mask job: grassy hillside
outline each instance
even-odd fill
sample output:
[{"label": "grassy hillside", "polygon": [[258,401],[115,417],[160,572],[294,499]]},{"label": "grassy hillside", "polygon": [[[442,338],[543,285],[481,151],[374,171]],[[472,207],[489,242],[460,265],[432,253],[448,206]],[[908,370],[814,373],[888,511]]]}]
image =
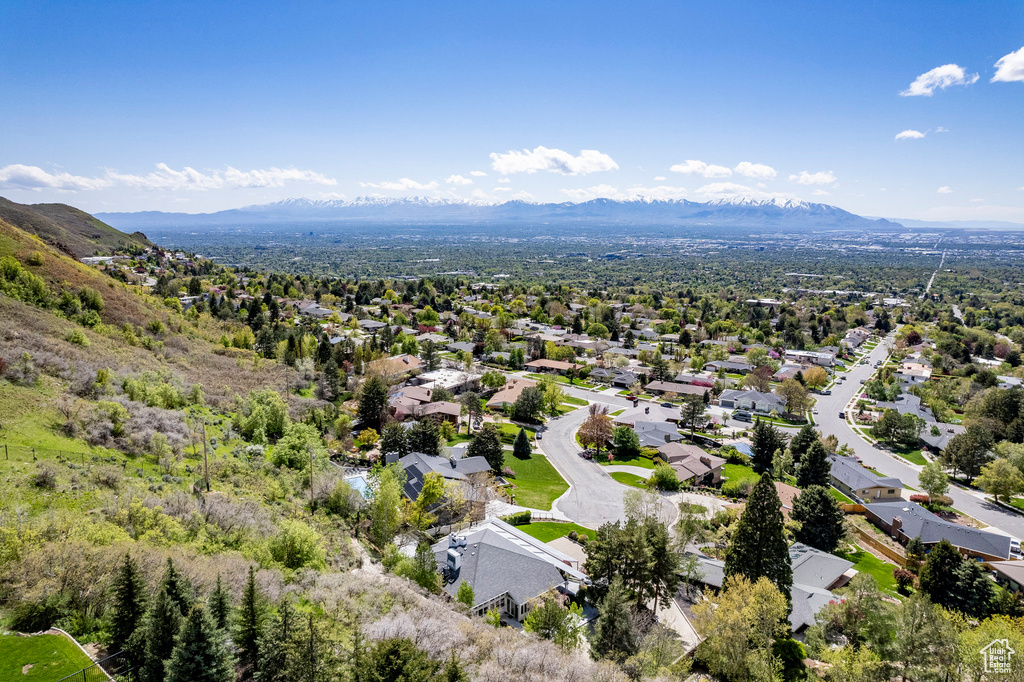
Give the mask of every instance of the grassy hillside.
[{"label": "grassy hillside", "polygon": [[83,211],[64,204],[39,204],[29,205],[19,204],[0,197],[0,219],[12,225],[37,236],[45,242],[76,258],[99,254],[105,255],[116,249],[125,250],[135,247],[145,247],[154,245],[141,233],[127,234],[112,227]]}]

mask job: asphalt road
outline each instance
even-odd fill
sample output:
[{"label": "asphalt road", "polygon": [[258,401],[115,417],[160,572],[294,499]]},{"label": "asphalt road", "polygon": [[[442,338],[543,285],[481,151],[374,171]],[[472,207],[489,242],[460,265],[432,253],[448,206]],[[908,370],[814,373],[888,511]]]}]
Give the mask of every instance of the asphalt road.
[{"label": "asphalt road", "polygon": [[[867,357],[868,365],[859,364],[845,374],[846,380],[832,388],[832,396],[817,396],[817,428],[825,435],[835,434],[841,443],[848,443],[864,464],[872,466],[885,475],[899,478],[904,483],[919,489],[917,468],[866,442],[839,414],[862,389],[861,380],[867,380],[874,371],[874,362],[887,358],[888,352],[886,342],[881,342]],[[951,485],[950,492],[955,508],[999,530],[1018,538],[1024,536],[1024,517],[1005,510],[984,499],[982,493]],[[894,341],[894,336],[890,335],[888,341]]]}]

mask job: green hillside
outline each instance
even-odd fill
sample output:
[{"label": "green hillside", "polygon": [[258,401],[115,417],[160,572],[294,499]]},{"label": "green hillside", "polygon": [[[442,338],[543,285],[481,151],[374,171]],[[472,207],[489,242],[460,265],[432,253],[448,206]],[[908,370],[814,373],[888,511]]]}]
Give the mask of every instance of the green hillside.
[{"label": "green hillside", "polygon": [[0,197],[0,219],[27,232],[37,235],[45,242],[76,258],[94,255],[105,255],[114,250],[127,250],[154,246],[142,233],[127,234],[112,227],[83,211],[64,204],[37,204],[31,205],[19,204]]}]

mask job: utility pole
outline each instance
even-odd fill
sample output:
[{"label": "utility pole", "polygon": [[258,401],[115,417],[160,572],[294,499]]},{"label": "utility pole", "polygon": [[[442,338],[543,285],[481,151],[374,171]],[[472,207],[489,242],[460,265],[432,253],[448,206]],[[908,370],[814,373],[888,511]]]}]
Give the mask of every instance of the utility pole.
[{"label": "utility pole", "polygon": [[310,465],[310,496],[311,514],[315,512],[315,505],[313,483],[313,472],[314,458],[315,458],[313,446],[309,445]]}]

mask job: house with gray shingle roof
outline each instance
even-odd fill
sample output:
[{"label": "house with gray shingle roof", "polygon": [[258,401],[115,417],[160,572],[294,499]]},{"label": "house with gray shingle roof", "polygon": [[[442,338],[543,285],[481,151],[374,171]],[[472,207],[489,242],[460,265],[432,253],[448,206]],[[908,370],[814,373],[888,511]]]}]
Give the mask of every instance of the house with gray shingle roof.
[{"label": "house with gray shingle roof", "polygon": [[867,518],[904,545],[912,538],[918,537],[928,548],[946,539],[963,554],[969,557],[977,557],[987,561],[1009,559],[1011,537],[945,521],[914,502],[874,503],[865,505],[865,514]]},{"label": "house with gray shingle roof", "polygon": [[831,464],[830,476],[832,485],[849,497],[868,502],[901,500],[903,485],[899,478],[877,476],[870,470],[862,466],[856,458],[833,455],[829,457]]}]

